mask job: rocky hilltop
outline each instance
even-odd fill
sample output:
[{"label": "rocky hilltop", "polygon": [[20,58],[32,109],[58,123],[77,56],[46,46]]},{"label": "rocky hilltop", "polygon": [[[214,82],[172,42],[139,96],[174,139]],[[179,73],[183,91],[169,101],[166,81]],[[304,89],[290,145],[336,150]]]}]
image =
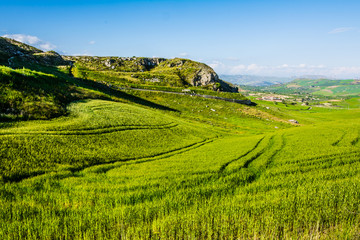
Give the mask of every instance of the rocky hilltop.
[{"label": "rocky hilltop", "polygon": [[158,58],[132,57],[102,57],[80,56],[64,56],[65,60],[73,62],[77,69],[77,74],[80,71],[79,77],[85,77],[94,78],[100,74],[112,77],[117,76],[132,82],[137,83],[159,85],[177,87],[182,87],[193,86],[222,91],[236,92],[238,90],[230,84],[221,80],[212,68],[205,64],[187,59],[176,58],[172,59]]},{"label": "rocky hilltop", "polygon": [[221,80],[213,69],[205,64],[187,59],[176,58],[174,59],[137,57],[107,57],[85,56],[63,56],[53,51],[45,52],[41,50],[23,43],[7,38],[0,37],[0,65],[4,65],[17,68],[30,63],[51,66],[67,66],[75,77],[86,78],[94,80],[103,79],[108,79],[118,83],[129,84],[153,85],[175,87],[199,87],[208,89],[232,92],[236,92],[237,88],[228,83]]},{"label": "rocky hilltop", "polygon": [[56,51],[51,51],[45,52],[41,50],[31,46],[17,41],[12,39],[0,37],[0,65],[6,65],[11,67],[16,66],[15,62],[17,61],[26,62],[30,62],[38,64],[55,66],[62,65],[67,65],[70,63],[64,60],[61,55],[55,52]]}]

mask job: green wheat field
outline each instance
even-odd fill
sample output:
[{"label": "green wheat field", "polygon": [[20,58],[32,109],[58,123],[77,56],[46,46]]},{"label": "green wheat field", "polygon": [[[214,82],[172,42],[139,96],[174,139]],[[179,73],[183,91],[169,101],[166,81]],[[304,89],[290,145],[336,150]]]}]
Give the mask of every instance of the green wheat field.
[{"label": "green wheat field", "polygon": [[[322,110],[302,113],[312,124],[268,131],[266,121],[258,122],[257,133],[247,133],[246,129],[258,121],[244,118],[238,132],[242,129],[244,133],[237,133],[212,125],[155,110],[128,104],[103,100],[85,100],[72,103],[69,107],[70,115],[51,120],[29,121],[4,125],[0,130],[1,177],[4,183],[0,185],[0,239],[212,239],[287,238],[355,238],[359,237],[360,169],[360,113],[359,109],[326,111]],[[259,128],[263,124],[263,134]]]},{"label": "green wheat field", "polygon": [[[169,81],[156,85],[137,83],[136,88],[124,87],[124,78],[111,74],[108,83],[106,72],[98,79],[87,70],[74,66],[55,67],[19,62],[19,68],[0,67],[0,239],[8,240],[17,239],[225,239],[360,239],[360,97],[337,98],[335,107],[322,107],[317,103],[306,105],[296,103],[259,101],[250,106],[222,99],[247,99],[242,94],[209,90],[205,87],[194,87],[188,94],[179,94],[185,86],[172,86],[176,71],[169,67],[173,72]],[[200,95],[212,95],[219,99],[205,98]],[[191,64],[189,72],[197,72]],[[176,62],[189,60],[171,60]]]}]

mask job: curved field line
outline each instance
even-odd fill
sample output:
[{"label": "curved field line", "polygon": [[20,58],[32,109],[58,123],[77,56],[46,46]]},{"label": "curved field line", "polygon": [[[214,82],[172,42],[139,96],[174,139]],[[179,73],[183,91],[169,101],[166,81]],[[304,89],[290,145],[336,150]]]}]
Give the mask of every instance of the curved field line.
[{"label": "curved field line", "polygon": [[220,167],[219,172],[223,172],[227,166],[233,162],[237,161],[244,157],[248,155],[256,149],[263,140],[264,140],[265,136],[261,138],[252,149],[251,149],[237,158],[230,161],[224,164]]},{"label": "curved field line", "polygon": [[170,123],[169,124],[159,125],[131,125],[115,127],[97,128],[84,130],[62,131],[34,131],[28,132],[10,133],[12,132],[6,133],[0,133],[0,136],[27,135],[40,135],[38,134],[45,135],[91,135],[104,134],[122,131],[138,130],[142,130],[147,129],[147,130],[158,129],[169,129],[178,126],[178,124]]},{"label": "curved field line", "polygon": [[262,155],[266,150],[272,147],[274,143],[273,144],[273,140],[274,136],[271,136],[270,140],[269,138],[269,143],[259,152],[254,156],[252,157],[244,163],[243,167],[246,168],[248,168],[249,164],[250,164],[256,159]]},{"label": "curved field line", "polygon": [[[321,170],[334,168],[341,167],[349,165],[349,166],[353,166],[353,164],[360,161],[360,155],[358,154],[359,155],[354,155],[352,156],[352,160],[345,162],[341,162],[337,164],[334,164],[334,161],[339,160],[341,159],[336,158],[322,159],[321,163],[318,161],[314,163],[316,164],[301,164],[293,166],[290,166],[291,170],[285,168],[284,170],[279,172],[273,173],[271,173],[271,177],[275,177],[280,175],[289,174],[300,171],[302,173],[314,171],[319,171]],[[322,162],[326,162],[330,164],[327,165],[321,165]],[[345,159],[349,156],[344,156]]]},{"label": "curved field line", "polygon": [[338,140],[331,144],[333,146],[338,146],[338,145],[344,138],[346,134],[347,133],[343,133],[343,134]]},{"label": "curved field line", "polygon": [[360,138],[359,133],[360,135],[360,132],[358,132],[358,136],[353,140],[350,142],[352,146],[354,146],[359,142]]},{"label": "curved field line", "polygon": [[[104,166],[104,169],[94,169],[89,172],[98,173],[105,173],[110,170],[124,165],[128,165],[141,163],[153,161],[170,157],[179,154],[198,148],[206,144],[213,142],[215,138],[206,139],[183,147],[152,155],[143,157],[135,158],[120,159],[106,162],[102,162],[80,167],[70,167],[65,170],[75,173],[79,172],[88,168]],[[39,172],[41,173],[29,176],[25,176],[21,178],[17,178],[16,181],[8,180],[5,178],[2,179],[6,182],[17,182],[39,176],[44,175],[50,172]],[[113,165],[117,163],[121,165]],[[54,173],[56,174],[58,173],[60,174],[61,172]]]},{"label": "curved field line", "polygon": [[[105,167],[105,170],[102,170],[98,171],[95,169],[91,172],[99,173],[97,172],[105,173],[110,170],[119,167],[126,165],[139,164],[147,162],[149,162],[166,158],[186,152],[200,147],[206,144],[213,142],[213,139],[205,139],[205,140],[188,145],[181,148],[179,148],[160,153],[148,156],[136,158],[131,158],[116,160],[105,162],[94,164],[90,166],[87,166],[80,168],[73,169],[72,172],[80,171],[89,168],[97,166],[101,166]],[[119,163],[120,165],[118,166],[114,165],[115,163]],[[107,168],[106,165],[110,165]]]},{"label": "curved field line", "polygon": [[281,136],[281,144],[278,150],[277,148],[274,152],[269,158],[265,165],[265,168],[269,167],[272,164],[275,157],[284,147],[285,145],[285,138],[283,133]]},{"label": "curved field line", "polygon": [[316,157],[309,158],[299,159],[295,161],[282,163],[277,165],[278,167],[281,166],[302,165],[300,166],[312,165],[318,162],[320,162],[332,160],[343,157],[352,156],[360,154],[359,151],[349,151],[351,152],[346,152],[333,154],[323,155]]},{"label": "curved field line", "polygon": [[[189,145],[182,148],[180,148],[165,152],[151,156],[144,157],[135,159],[139,159],[133,162],[124,164],[135,164],[147,162],[167,158],[190,151],[194,149],[196,149],[206,144],[212,143],[214,140],[214,138],[211,139],[206,139],[202,141],[192,144]],[[148,159],[150,160],[145,160]]]}]

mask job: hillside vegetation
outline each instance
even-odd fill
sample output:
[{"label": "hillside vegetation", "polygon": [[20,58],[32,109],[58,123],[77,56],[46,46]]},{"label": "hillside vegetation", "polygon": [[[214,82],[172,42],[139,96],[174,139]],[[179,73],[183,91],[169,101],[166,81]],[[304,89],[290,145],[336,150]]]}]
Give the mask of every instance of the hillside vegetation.
[{"label": "hillside vegetation", "polygon": [[210,67],[205,64],[186,59],[174,58],[176,59],[148,58],[143,58],[95,57],[77,57],[65,56],[66,60],[74,62],[72,69],[72,74],[76,77],[108,82],[118,84],[122,86],[128,86],[137,87],[152,86],[183,87],[200,86],[205,89],[235,92],[236,88],[225,82],[219,79],[217,74]]},{"label": "hillside vegetation", "polygon": [[[223,99],[245,100],[241,94],[212,91],[191,81],[203,65],[189,60],[174,59],[170,60],[160,59],[147,69],[142,62],[155,61],[147,58],[132,59],[89,57],[73,57],[65,59],[55,53],[43,53],[6,39],[6,46],[10,45],[23,54],[14,55],[10,47],[0,48],[6,59],[0,69],[0,239],[358,239],[360,235],[360,102],[358,98],[342,100],[337,108],[312,107],[260,101],[252,107]],[[182,92],[183,87],[189,87],[190,92]],[[207,98],[201,95],[211,95],[219,98]],[[165,81],[155,82],[161,75]]]}]

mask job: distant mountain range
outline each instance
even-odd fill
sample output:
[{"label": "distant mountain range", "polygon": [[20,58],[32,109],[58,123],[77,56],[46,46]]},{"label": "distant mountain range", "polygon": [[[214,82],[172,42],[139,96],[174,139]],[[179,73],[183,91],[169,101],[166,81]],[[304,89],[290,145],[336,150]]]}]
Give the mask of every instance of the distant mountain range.
[{"label": "distant mountain range", "polygon": [[320,79],[329,79],[328,77],[320,75],[306,75],[302,76],[284,77],[267,76],[249,75],[219,75],[220,78],[225,81],[235,84],[239,85],[258,86],[268,86],[278,84],[282,84],[290,82],[296,79],[311,79],[315,80]]},{"label": "distant mountain range", "polygon": [[360,80],[356,79],[337,80],[320,78],[316,79],[296,78],[298,79],[286,83],[269,86],[242,86],[243,89],[268,92],[280,94],[286,94],[309,95],[317,96],[336,97],[349,97],[360,96]]},{"label": "distant mountain range", "polygon": [[218,76],[223,80],[234,84],[240,85],[261,86],[268,86],[276,84],[280,84],[292,81],[295,78],[285,77],[277,77],[267,76],[247,75],[222,75]]}]

